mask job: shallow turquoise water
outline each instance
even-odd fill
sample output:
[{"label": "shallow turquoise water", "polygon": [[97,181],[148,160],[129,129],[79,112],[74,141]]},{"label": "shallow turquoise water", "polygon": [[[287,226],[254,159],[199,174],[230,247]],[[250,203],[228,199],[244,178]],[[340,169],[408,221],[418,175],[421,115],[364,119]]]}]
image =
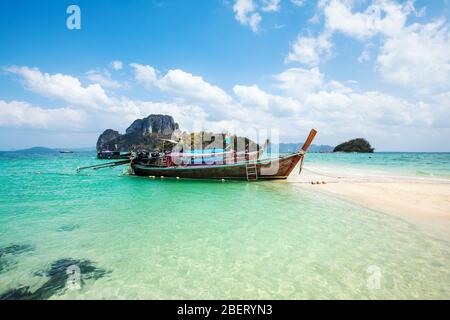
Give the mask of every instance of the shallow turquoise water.
[{"label": "shallow turquoise water", "polygon": [[331,153],[326,154],[314,153],[308,154],[309,162],[322,167],[326,166],[337,171],[344,169],[355,170],[360,170],[366,173],[374,170],[377,174],[396,175],[403,175],[426,178],[439,178],[450,179],[450,153],[411,153],[381,152],[372,154],[356,153]]},{"label": "shallow turquoise water", "polygon": [[[450,243],[430,237],[414,226],[397,218],[375,212],[284,182],[264,182],[260,183],[162,180],[122,175],[123,167],[75,174],[76,166],[98,163],[92,153],[35,155],[0,154],[0,251],[0,295],[8,293],[16,297],[26,297],[24,290],[34,298],[69,299],[164,298],[219,298],[284,299],[354,298],[359,299],[450,298]],[[65,262],[89,266],[81,267],[81,288],[72,290],[66,286]],[[380,289],[368,289],[369,266],[376,266],[381,272]],[[325,155],[311,155],[307,161],[319,158]],[[27,287],[13,295],[11,290]],[[339,161],[319,159],[339,165]],[[54,268],[59,262],[64,268]]]}]

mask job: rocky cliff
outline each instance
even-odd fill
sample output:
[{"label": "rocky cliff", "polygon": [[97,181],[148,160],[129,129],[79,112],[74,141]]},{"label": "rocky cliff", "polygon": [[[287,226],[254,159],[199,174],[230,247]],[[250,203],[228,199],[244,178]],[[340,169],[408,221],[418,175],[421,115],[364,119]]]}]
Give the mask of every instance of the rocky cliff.
[{"label": "rocky cliff", "polygon": [[153,114],[145,118],[135,120],[126,130],[125,134],[121,134],[117,131],[110,129],[105,130],[99,137],[97,141],[97,150],[112,150],[129,151],[134,146],[140,146],[150,150],[157,149],[161,142],[160,138],[171,138],[172,133],[180,127],[178,125],[171,116],[164,115]]},{"label": "rocky cliff", "polygon": [[[151,115],[143,119],[137,119],[126,129],[125,134],[121,134],[117,131],[110,129],[105,130],[99,137],[97,141],[97,151],[104,151],[108,150],[113,151],[117,150],[125,152],[129,152],[134,147],[139,147],[145,150],[158,151],[170,150],[174,145],[163,141],[160,139],[174,139],[179,142],[183,147],[187,146],[195,149],[200,148],[207,149],[211,148],[222,149],[227,138],[224,133],[203,132],[205,131],[187,133],[178,131],[179,126],[170,115]],[[232,149],[240,151],[247,150],[256,151],[258,147],[257,143],[247,138],[234,135],[231,135],[227,137],[233,142]],[[176,139],[172,136],[176,130]]]}]

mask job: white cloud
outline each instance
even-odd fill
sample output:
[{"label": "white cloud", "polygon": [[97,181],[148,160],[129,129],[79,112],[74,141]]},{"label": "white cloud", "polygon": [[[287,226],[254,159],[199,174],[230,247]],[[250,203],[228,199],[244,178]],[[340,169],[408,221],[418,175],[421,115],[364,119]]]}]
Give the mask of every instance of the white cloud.
[{"label": "white cloud", "polygon": [[360,39],[367,39],[379,33],[389,36],[394,36],[400,34],[406,22],[407,16],[412,12],[411,8],[412,4],[409,1],[402,5],[390,0],[377,1],[373,1],[371,5],[363,12],[353,12],[352,7],[353,1],[337,0],[332,0],[328,1],[323,1],[322,6],[326,21],[326,28],[332,32],[338,31],[350,36]]},{"label": "white cloud", "polygon": [[440,20],[426,24],[414,24],[408,27],[398,36],[389,38],[382,46],[377,61],[380,72],[387,81],[407,87],[413,87],[425,92],[429,90],[434,90],[449,87],[450,79],[450,34],[449,29],[444,20]]},{"label": "white cloud", "polygon": [[[408,26],[406,22],[409,15],[413,13],[420,17],[425,13],[424,9],[417,11],[414,5],[414,1],[407,1],[401,4],[394,0],[373,1],[364,12],[354,12],[352,7],[353,1],[331,0],[322,5],[326,21],[326,27],[331,32],[341,32],[349,36],[362,40],[367,40],[376,35],[382,35],[382,44],[376,62],[377,69],[386,81],[402,86],[417,89],[417,92],[422,93],[444,89],[449,87],[450,79],[450,34],[448,25],[445,19],[423,24],[417,23]],[[370,47],[367,46],[358,59],[359,63],[370,60]]]},{"label": "white cloud", "polygon": [[[325,77],[318,68],[306,69],[292,68],[274,76],[277,81],[274,85],[283,90],[288,96],[297,98],[302,107],[300,112],[296,112],[296,117],[308,123],[313,124],[331,141],[340,137],[334,135],[353,135],[366,133],[369,137],[377,135],[377,131],[381,128],[393,128],[393,132],[398,132],[400,127],[407,132],[406,128],[432,128],[438,112],[443,113],[441,109],[435,109],[430,101],[426,102],[412,102],[376,91],[362,92],[335,80],[325,81]],[[353,81],[348,81],[352,86],[356,88]],[[450,116],[450,109],[445,112]]]},{"label": "white cloud", "polygon": [[[260,31],[260,24],[262,20],[262,16],[272,13],[279,12],[281,8],[281,0],[234,0],[233,10],[235,14],[235,19],[242,25],[250,27],[251,30],[256,33]],[[279,28],[280,24],[276,24],[275,29]]]},{"label": "white cloud", "polygon": [[258,32],[259,28],[259,24],[262,18],[258,12],[256,12],[257,8],[253,1],[254,0],[236,0],[236,1],[233,7],[233,11],[235,12],[235,17],[242,25],[246,25],[250,26],[251,30],[254,32]]},{"label": "white cloud", "polygon": [[[434,131],[434,124],[438,115],[449,115],[450,110],[434,109],[434,105],[429,102],[412,102],[376,91],[359,92],[335,80],[325,82],[319,70],[289,69],[274,77],[282,82],[275,84],[284,91],[287,95],[275,95],[263,90],[256,85],[246,86],[236,85],[233,90],[237,98],[237,102],[241,107],[239,111],[233,112],[229,122],[240,128],[252,127],[281,129],[281,140],[298,141],[299,128],[308,128],[315,127],[320,131],[320,140],[331,144],[341,142],[351,137],[364,136],[376,145],[383,144],[392,148],[388,143],[390,136],[405,135],[414,143],[419,133],[430,136]],[[308,78],[315,79],[315,85],[312,85],[306,94],[299,94],[295,92],[296,84],[300,85],[306,82]],[[405,142],[405,138],[396,141],[398,150]],[[297,95],[298,99],[294,98],[291,94]],[[248,114],[252,114],[250,123]]]},{"label": "white cloud", "polygon": [[[445,18],[432,22],[407,24],[408,17],[413,14],[419,17],[424,15],[425,9],[416,10],[413,0],[408,0],[401,3],[394,0],[375,0],[368,2],[361,2],[350,0],[321,0],[318,6],[325,19],[324,29],[319,37],[305,36],[299,35],[285,60],[287,62],[296,62],[309,66],[316,66],[331,56],[333,46],[331,39],[334,33],[340,33],[365,43],[365,48],[358,58],[358,62],[362,63],[372,60],[371,54],[376,55],[374,68],[387,82],[410,88],[414,88],[417,93],[422,94],[448,88],[450,81],[450,34],[448,22]],[[375,36],[379,36],[380,47],[375,50],[373,42],[369,42]]]},{"label": "white cloud", "polygon": [[312,24],[317,24],[319,23],[321,19],[320,15],[316,13],[317,14],[315,14],[310,18],[308,20],[309,23]]},{"label": "white cloud", "polygon": [[[0,101],[0,127],[11,127],[34,128],[46,130],[80,130],[80,132],[100,132],[107,128],[114,128],[123,131],[134,119],[145,117],[152,113],[162,113],[172,115],[184,130],[200,130],[204,128],[216,130],[230,129],[245,132],[251,128],[280,128],[282,140],[294,141],[300,139],[298,128],[318,127],[322,141],[326,143],[336,143],[353,136],[364,136],[375,143],[387,138],[383,131],[393,135],[404,134],[407,140],[416,141],[419,132],[423,135],[432,135],[435,125],[445,130],[449,129],[450,110],[448,106],[450,94],[436,95],[428,99],[413,102],[376,91],[361,91],[335,80],[326,81],[319,68],[304,69],[300,68],[291,68],[273,76],[278,95],[262,89],[257,85],[234,85],[232,97],[224,90],[207,82],[202,78],[178,69],[170,70],[163,76],[159,77],[155,69],[139,65],[143,68],[135,68],[135,72],[153,70],[156,77],[139,77],[137,78],[168,94],[174,101],[147,101],[135,100],[125,97],[107,97],[105,104],[99,104],[100,108],[86,108],[80,104],[73,104],[68,108],[50,108],[36,107],[24,102],[10,102]],[[61,75],[64,79],[71,76]]]},{"label": "white cloud", "polygon": [[298,62],[310,66],[317,66],[321,61],[325,56],[325,58],[329,56],[331,52],[332,44],[330,38],[330,34],[324,33],[317,37],[311,37],[299,35],[297,39],[291,46],[291,50],[285,60],[287,62]]},{"label": "white cloud", "polygon": [[450,91],[446,91],[435,95],[430,98],[431,103],[433,106],[433,112],[435,115],[435,119],[434,126],[437,128],[445,128],[450,129]]},{"label": "white cloud", "polygon": [[19,75],[22,79],[24,84],[27,89],[34,92],[49,98],[56,99],[60,99],[74,105],[78,105],[90,108],[99,108],[102,106],[109,105],[111,101],[110,100],[103,89],[100,84],[93,84],[83,87],[81,83],[77,78],[59,73],[55,74],[42,73],[38,68],[20,67],[11,67],[6,69],[9,72]]},{"label": "white cloud", "polygon": [[307,69],[297,68],[291,68],[286,70],[281,73],[274,76],[277,81],[276,86],[281,89],[285,91],[289,96],[295,97],[303,101],[306,96],[320,88],[322,88],[324,80],[324,76],[318,68]]},{"label": "white cloud", "polygon": [[116,61],[112,61],[110,65],[111,65],[111,68],[117,71],[122,70],[123,68],[123,62],[119,60],[114,60]]},{"label": "white cloud", "polygon": [[163,76],[158,78],[156,69],[147,65],[134,64],[130,65],[134,68],[136,80],[144,85],[158,88],[162,91],[170,94],[176,97],[193,101],[206,103],[223,106],[231,103],[232,99],[227,93],[220,88],[209,83],[199,76],[195,76],[189,73],[179,69],[170,70]]},{"label": "white cloud", "polygon": [[125,99],[120,102],[123,110],[124,111],[115,113],[106,127],[118,128],[122,128],[122,131],[133,121],[138,118],[146,117],[151,114],[165,114],[173,116],[176,122],[178,122],[183,130],[190,130],[197,126],[197,123],[201,123],[205,122],[208,115],[200,106],[194,104],[182,102],[152,101],[146,101],[127,99]]},{"label": "white cloud", "polygon": [[222,105],[225,105],[230,103],[232,99],[227,93],[217,86],[212,85],[205,81],[202,77],[193,75],[187,72],[177,69],[173,70],[169,70],[158,82],[158,85],[162,90],[170,93],[182,98],[188,98],[193,100]]},{"label": "white cloud", "polygon": [[373,48],[373,44],[372,43],[368,43],[367,45],[366,43],[364,50],[363,50],[358,58],[358,63],[363,63],[369,61],[370,61],[371,57],[371,49]]},{"label": "white cloud", "polygon": [[3,100],[0,100],[0,127],[20,127],[40,129],[69,131],[80,129],[82,125],[83,115],[81,111],[68,108],[57,108],[47,109],[33,106],[25,102],[15,101],[7,102]]},{"label": "white cloud", "polygon": [[91,81],[95,83],[97,83],[104,87],[115,89],[116,89],[122,86],[121,85],[118,81],[116,81],[111,78],[111,74],[107,71],[91,70],[86,73],[86,77]]},{"label": "white cloud", "polygon": [[[6,70],[20,76],[26,88],[43,96],[53,99],[59,99],[69,104],[71,108],[63,108],[57,109],[34,107],[26,103],[2,104],[2,111],[3,121],[0,126],[6,126],[6,122],[13,126],[32,126],[42,128],[53,128],[52,119],[61,118],[59,123],[65,125],[70,117],[77,119],[77,115],[86,115],[80,125],[86,130],[96,130],[97,128],[114,127],[120,128],[128,125],[133,119],[146,116],[150,113],[164,113],[180,117],[186,123],[193,123],[193,121],[200,121],[206,117],[225,116],[235,105],[232,98],[223,90],[206,82],[203,78],[180,70],[170,70],[165,76],[158,78],[156,70],[149,66],[133,64],[136,79],[146,85],[151,85],[175,98],[173,102],[161,102],[133,100],[126,97],[120,97],[108,96],[100,84],[94,84],[84,87],[77,78],[59,73],[53,75],[41,72],[38,68],[20,67],[11,67]],[[88,72],[89,78],[98,74],[94,72]],[[24,116],[29,113],[29,120]],[[96,76],[95,80],[100,80]]]},{"label": "white cloud", "polygon": [[[297,39],[291,47],[290,52],[285,61],[292,62],[298,62],[305,65],[312,66],[316,66],[322,61],[330,56],[333,45],[331,41],[333,33],[339,32],[351,37],[364,41],[369,39],[374,36],[380,34],[386,37],[395,37],[401,35],[404,29],[408,16],[412,13],[421,14],[414,9],[413,1],[406,1],[403,5],[391,0],[373,0],[364,11],[355,11],[353,7],[358,2],[349,0],[323,0],[319,2],[318,8],[324,13],[325,25],[324,29],[320,35],[316,37],[299,35]],[[365,50],[359,58],[359,63],[370,60],[370,54],[369,50]],[[315,24],[320,16],[316,13],[313,17],[311,22]]]},{"label": "white cloud", "polygon": [[300,103],[291,97],[286,97],[270,94],[262,90],[256,85],[249,86],[237,85],[232,88],[241,105],[251,108],[253,110],[263,110],[270,114],[275,114],[280,117],[288,117],[292,115],[292,113],[298,112],[302,109]]},{"label": "white cloud", "polygon": [[157,82],[157,73],[156,69],[152,67],[147,65],[143,65],[136,63],[131,63],[130,66],[134,69],[134,73],[136,81],[148,87],[150,87],[154,86]]},{"label": "white cloud", "polygon": [[306,1],[307,0],[291,0],[291,3],[295,5],[296,6],[300,7],[304,5]]},{"label": "white cloud", "polygon": [[423,126],[430,126],[434,121],[429,105],[422,103],[411,103],[401,99],[385,94],[376,91],[359,93],[355,92],[320,91],[308,97],[305,103],[306,108],[310,108],[314,116],[320,119],[325,120],[331,125],[333,124],[350,128],[352,125],[357,126],[362,126],[368,129],[373,129],[377,126],[410,126],[414,125]]},{"label": "white cloud", "polygon": [[276,12],[280,10],[280,1],[282,0],[263,0],[263,4],[261,10],[267,12]]}]

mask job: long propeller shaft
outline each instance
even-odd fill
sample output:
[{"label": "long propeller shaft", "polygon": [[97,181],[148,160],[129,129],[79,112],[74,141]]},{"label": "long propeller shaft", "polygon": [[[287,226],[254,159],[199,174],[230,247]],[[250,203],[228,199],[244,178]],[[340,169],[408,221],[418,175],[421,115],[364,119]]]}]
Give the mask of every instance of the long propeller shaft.
[{"label": "long propeller shaft", "polygon": [[82,167],[78,167],[76,172],[80,172],[81,170],[90,169],[96,170],[99,169],[111,167],[114,167],[127,164],[130,163],[130,160],[125,160],[123,161],[111,162],[94,165]]}]

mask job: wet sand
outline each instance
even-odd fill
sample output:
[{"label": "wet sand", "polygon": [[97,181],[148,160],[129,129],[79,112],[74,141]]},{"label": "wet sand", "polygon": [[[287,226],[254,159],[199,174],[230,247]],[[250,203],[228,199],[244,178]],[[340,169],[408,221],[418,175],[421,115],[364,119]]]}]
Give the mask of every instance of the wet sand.
[{"label": "wet sand", "polygon": [[293,174],[287,181],[298,184],[299,186],[334,195],[371,209],[398,216],[423,228],[437,237],[450,241],[450,180],[443,179],[421,178],[402,176],[388,176],[376,175],[372,173],[364,174],[352,172],[331,172],[315,167],[305,167],[301,175]]}]

